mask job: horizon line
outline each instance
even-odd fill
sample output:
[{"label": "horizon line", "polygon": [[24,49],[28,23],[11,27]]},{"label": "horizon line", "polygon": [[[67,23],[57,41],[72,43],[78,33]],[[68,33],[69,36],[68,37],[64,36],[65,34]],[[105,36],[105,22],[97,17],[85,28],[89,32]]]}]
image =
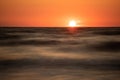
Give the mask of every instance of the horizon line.
[{"label": "horizon line", "polygon": [[15,28],[19,27],[17,28],[23,28],[21,27],[28,28],[96,28],[105,27],[103,28],[107,27],[109,28],[110,27],[115,28],[116,27],[120,27],[120,26],[77,26],[73,27],[67,26],[0,26],[0,28],[5,28],[3,27],[10,28],[15,27]]}]

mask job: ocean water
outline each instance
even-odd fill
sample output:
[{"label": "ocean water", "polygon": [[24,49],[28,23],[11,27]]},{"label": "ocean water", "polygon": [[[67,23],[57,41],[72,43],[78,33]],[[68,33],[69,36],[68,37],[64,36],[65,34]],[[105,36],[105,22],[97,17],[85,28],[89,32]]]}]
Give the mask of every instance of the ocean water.
[{"label": "ocean water", "polygon": [[120,27],[115,27],[117,28],[0,28],[0,80],[120,80]]}]

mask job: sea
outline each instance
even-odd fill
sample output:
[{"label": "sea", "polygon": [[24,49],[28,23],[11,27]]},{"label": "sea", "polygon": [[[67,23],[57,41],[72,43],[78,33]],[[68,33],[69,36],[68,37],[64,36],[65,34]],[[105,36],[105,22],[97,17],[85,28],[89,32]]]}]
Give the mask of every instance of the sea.
[{"label": "sea", "polygon": [[0,27],[0,80],[120,80],[120,27],[89,27],[74,28],[66,27]]}]

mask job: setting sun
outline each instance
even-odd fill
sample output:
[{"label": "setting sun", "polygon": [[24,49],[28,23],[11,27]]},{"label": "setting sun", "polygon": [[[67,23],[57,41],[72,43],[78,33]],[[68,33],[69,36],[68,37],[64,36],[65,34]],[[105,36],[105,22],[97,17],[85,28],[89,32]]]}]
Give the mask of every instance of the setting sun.
[{"label": "setting sun", "polygon": [[70,27],[74,27],[78,25],[77,24],[75,20],[71,20],[70,22],[69,20],[69,25]]}]

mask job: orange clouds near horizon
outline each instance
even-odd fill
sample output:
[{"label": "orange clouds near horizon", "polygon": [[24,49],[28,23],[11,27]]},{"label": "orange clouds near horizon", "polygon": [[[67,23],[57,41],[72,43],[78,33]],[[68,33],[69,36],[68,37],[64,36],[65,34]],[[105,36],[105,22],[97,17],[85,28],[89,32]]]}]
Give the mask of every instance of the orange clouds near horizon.
[{"label": "orange clouds near horizon", "polygon": [[79,20],[83,23],[81,23],[77,25],[94,26],[120,26],[120,9],[119,11],[120,5],[120,0],[82,0],[1,0],[0,3],[0,26],[66,26],[69,21],[69,20],[76,19],[74,20]]}]

